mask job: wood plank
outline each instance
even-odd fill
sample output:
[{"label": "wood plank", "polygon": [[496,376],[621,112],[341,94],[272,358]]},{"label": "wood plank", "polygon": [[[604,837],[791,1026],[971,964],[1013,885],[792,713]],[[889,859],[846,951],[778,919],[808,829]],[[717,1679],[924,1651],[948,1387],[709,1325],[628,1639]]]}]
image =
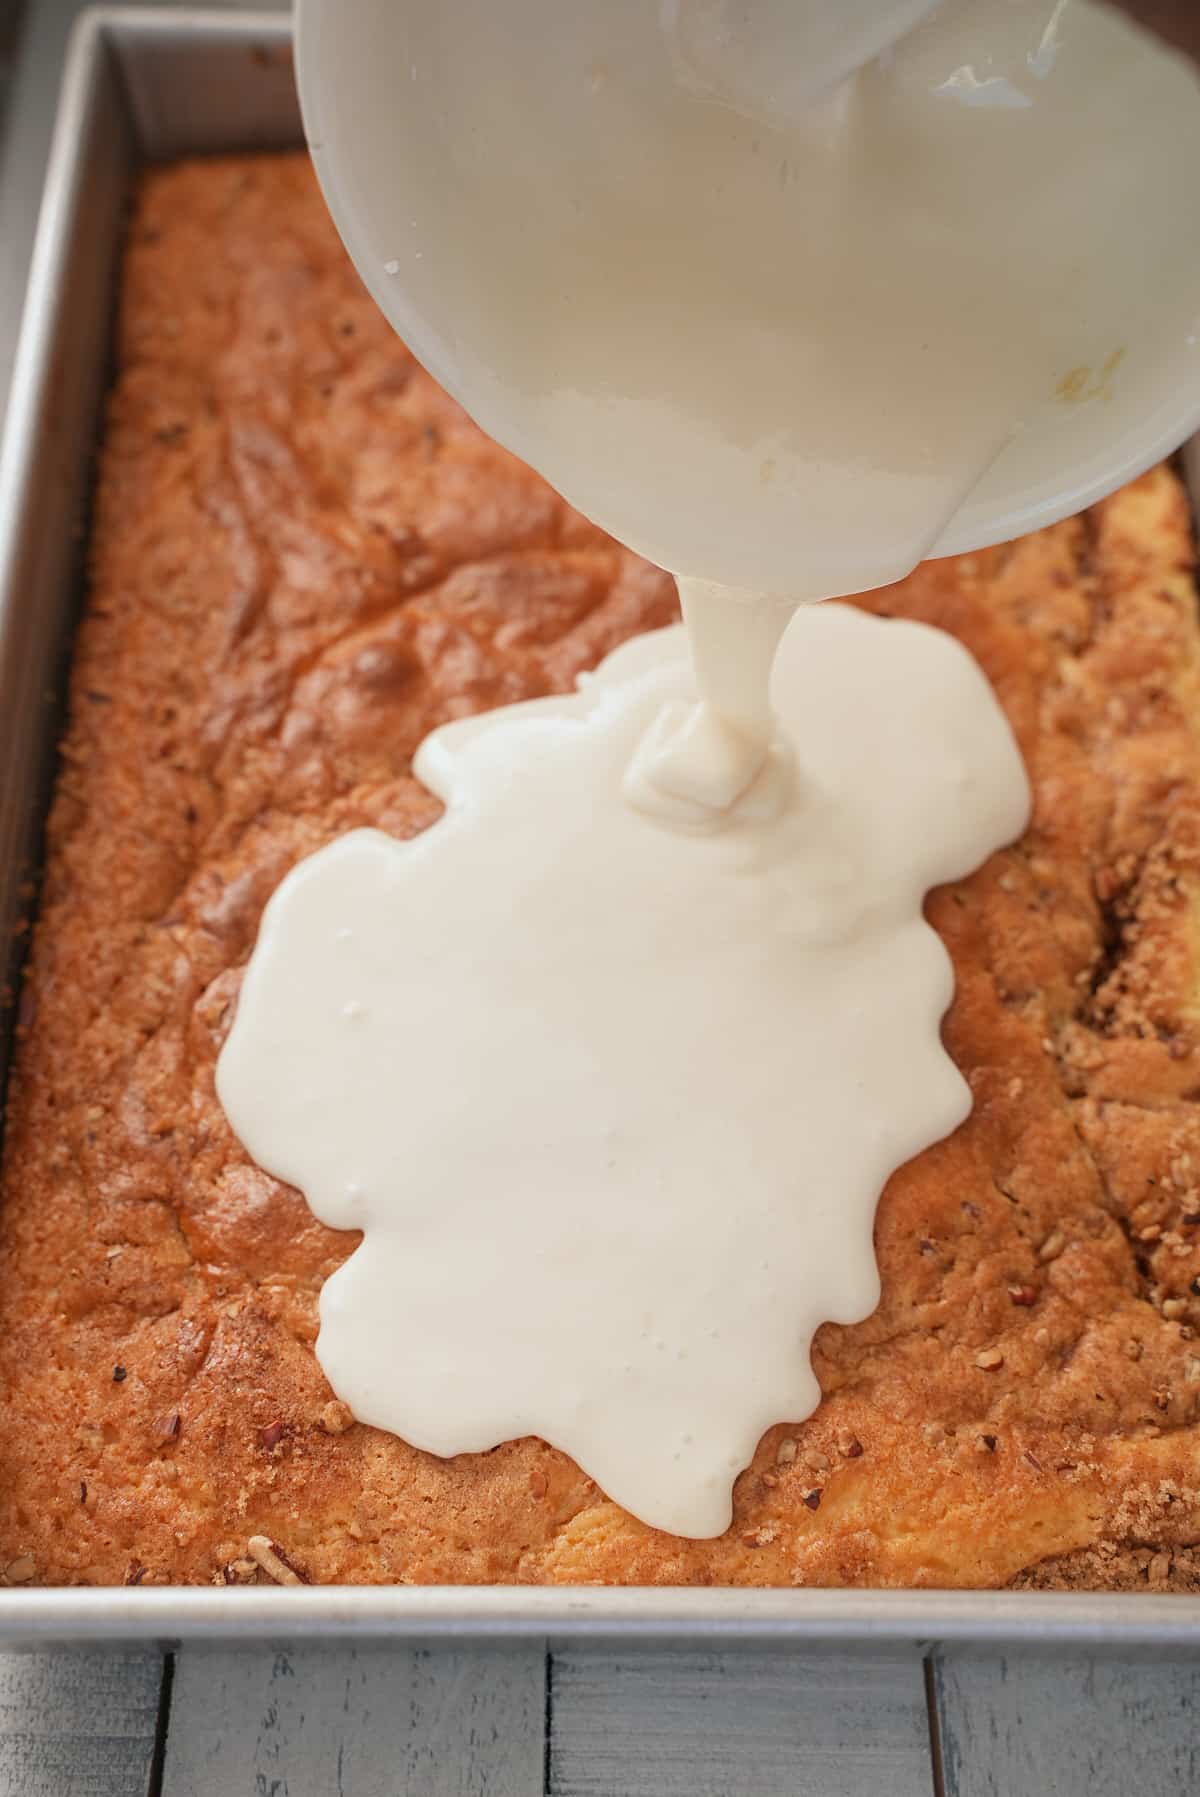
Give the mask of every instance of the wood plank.
[{"label": "wood plank", "polygon": [[945,1797],[1129,1797],[1174,1797],[1200,1789],[1200,1733],[1196,1719],[1200,1696],[1200,1662],[1136,1661],[977,1653],[965,1650],[937,1655],[932,1671],[940,1741]]},{"label": "wood plank", "polygon": [[615,1654],[570,1650],[553,1656],[550,1696],[551,1736],[549,1791],[555,1797],[750,1797],[858,1797],[879,1791],[894,1797],[929,1797],[932,1788],[928,1722],[922,1662],[918,1657],[852,1657],[831,1653],[794,1654],[645,1652]]},{"label": "wood plank", "polygon": [[50,1652],[0,1654],[0,1792],[15,1797],[146,1797],[154,1754],[163,1663],[158,1650],[107,1650],[84,1652],[60,1650]]},{"label": "wood plank", "polygon": [[467,1650],[329,1646],[273,1652],[185,1648],[177,1654],[163,1781],[163,1797],[232,1797],[256,1791],[275,1797],[501,1797],[540,1797],[544,1786],[545,1656],[539,1645]]}]

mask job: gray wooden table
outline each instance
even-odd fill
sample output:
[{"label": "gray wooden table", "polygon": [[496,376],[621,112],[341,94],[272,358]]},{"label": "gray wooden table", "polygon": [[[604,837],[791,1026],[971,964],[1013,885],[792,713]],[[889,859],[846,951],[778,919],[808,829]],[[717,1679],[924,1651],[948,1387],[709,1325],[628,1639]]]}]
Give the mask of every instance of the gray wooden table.
[{"label": "gray wooden table", "polygon": [[[0,1797],[401,1797],[542,1797],[785,1797],[1126,1797],[1173,1797],[1200,1789],[1193,1700],[1200,1697],[1200,1663],[1012,1657],[958,1651],[901,1657],[598,1650],[350,1648],[334,1645],[285,1651],[202,1648],[0,1654]],[[0,161],[0,404],[3,408],[63,45],[79,0],[26,0],[23,50],[14,70],[11,53],[16,0],[0,0],[0,129],[6,124]]]},{"label": "gray wooden table", "polygon": [[156,1651],[0,1655],[0,1793],[5,1797],[518,1797],[937,1797],[1175,1797],[1200,1790],[1200,1752],[1194,1717],[1200,1665],[946,1653],[923,1658],[804,1654],[560,1651],[527,1644],[509,1649],[308,1648],[268,1651],[187,1648],[165,1659]]}]

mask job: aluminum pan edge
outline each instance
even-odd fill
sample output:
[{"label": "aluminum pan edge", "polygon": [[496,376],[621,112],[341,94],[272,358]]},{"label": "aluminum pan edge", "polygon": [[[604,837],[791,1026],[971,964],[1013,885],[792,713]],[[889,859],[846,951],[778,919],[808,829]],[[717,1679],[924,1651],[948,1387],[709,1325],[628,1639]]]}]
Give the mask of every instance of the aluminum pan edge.
[{"label": "aluminum pan edge", "polygon": [[786,1648],[801,1643],[926,1651],[941,1643],[1004,1645],[1051,1649],[1078,1646],[1096,1652],[1200,1655],[1195,1600],[1164,1595],[944,1591],[790,1590],[528,1587],[324,1587],[294,1588],[48,1589],[0,1593],[0,1639],[11,1645],[118,1640],[279,1642],[300,1639],[506,1641],[535,1639],[607,1641],[628,1646],[690,1643],[709,1648],[749,1646]]},{"label": "aluminum pan edge", "polygon": [[[712,1588],[402,1587],[0,1589],[0,1641],[12,1645],[129,1640],[258,1642],[320,1638],[416,1640],[596,1639],[625,1644],[694,1642],[710,1648],[819,1642],[895,1649],[950,1642],[1200,1653],[1200,1598],[1133,1594]],[[175,129],[152,85],[194,52],[210,71],[226,57],[232,73],[262,44],[287,52],[290,22],[280,15],[98,7],[81,17],[69,53],[20,341],[0,474],[0,635],[34,599],[30,559],[35,520],[50,490],[43,437],[55,415],[54,367],[68,318],[67,287],[85,252],[78,228],[85,129],[101,104],[116,104],[113,62],[123,78],[123,115],[112,120],[116,132],[133,131],[144,152],[171,153],[178,147],[158,134]],[[228,123],[226,94],[216,85],[205,139],[238,149],[244,141]],[[72,479],[83,480],[92,442],[82,431],[74,441]],[[0,829],[0,854],[12,852],[15,836]],[[59,393],[57,435],[64,436],[64,398]],[[63,618],[70,609],[64,592],[55,601]],[[63,559],[61,579],[75,578]]]}]

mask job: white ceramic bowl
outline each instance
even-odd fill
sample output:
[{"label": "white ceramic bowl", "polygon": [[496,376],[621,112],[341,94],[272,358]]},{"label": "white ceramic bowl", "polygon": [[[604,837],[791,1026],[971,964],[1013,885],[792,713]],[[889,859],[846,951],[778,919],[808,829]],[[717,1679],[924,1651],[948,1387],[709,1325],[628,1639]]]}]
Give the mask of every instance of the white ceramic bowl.
[{"label": "white ceramic bowl", "polygon": [[[826,103],[827,140],[791,115],[784,39],[773,86],[761,31],[793,30],[804,0],[604,0],[298,0],[298,74],[305,125],[324,192],[359,272],[384,313],[438,380],[490,431],[613,533],[675,571],[787,591],[786,545],[804,542],[808,577],[832,594],[896,577],[924,553],[954,553],[1012,537],[1072,513],[1171,452],[1200,424],[1200,91],[1188,69],[1085,0],[957,0],[860,74],[850,102],[889,135],[865,199],[836,148],[842,99]],[[724,14],[749,17],[759,35],[731,48]],[[873,543],[845,548],[869,513]]]}]

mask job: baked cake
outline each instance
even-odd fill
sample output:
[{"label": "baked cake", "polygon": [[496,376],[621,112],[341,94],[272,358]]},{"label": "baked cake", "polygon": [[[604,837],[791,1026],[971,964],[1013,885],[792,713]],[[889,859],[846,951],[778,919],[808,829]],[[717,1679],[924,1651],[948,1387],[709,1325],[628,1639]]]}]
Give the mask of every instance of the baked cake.
[{"label": "baked cake", "polygon": [[314,1360],[317,1292],[356,1241],[318,1226],[300,1196],[251,1165],[216,1104],[212,1073],[265,900],[295,860],[357,824],[410,836],[438,813],[409,770],[414,747],[435,724],[488,707],[564,689],[624,637],[674,617],[673,583],[604,536],[473,426],[395,339],[352,274],[302,156],[188,162],[146,175],[132,213],[83,621],[9,1100],[0,1228],[0,1563],[8,1583],[525,1582],[1200,1587],[1200,967],[1200,638],[1188,512],[1178,479],[1162,467],[1083,516],[1006,547],[930,565],[862,603],[952,630],[980,660],[1013,722],[1036,789],[1036,818],[1025,840],[928,902],[958,971],[945,1037],[976,1098],[969,1122],[893,1177],[878,1209],[882,1304],[862,1325],[822,1329],[813,1355],[826,1397],[813,1418],[773,1428],[737,1485],[735,1526],[719,1541],[688,1542],[655,1533],[615,1507],[564,1455],[532,1438],[443,1462],[351,1420]]}]

